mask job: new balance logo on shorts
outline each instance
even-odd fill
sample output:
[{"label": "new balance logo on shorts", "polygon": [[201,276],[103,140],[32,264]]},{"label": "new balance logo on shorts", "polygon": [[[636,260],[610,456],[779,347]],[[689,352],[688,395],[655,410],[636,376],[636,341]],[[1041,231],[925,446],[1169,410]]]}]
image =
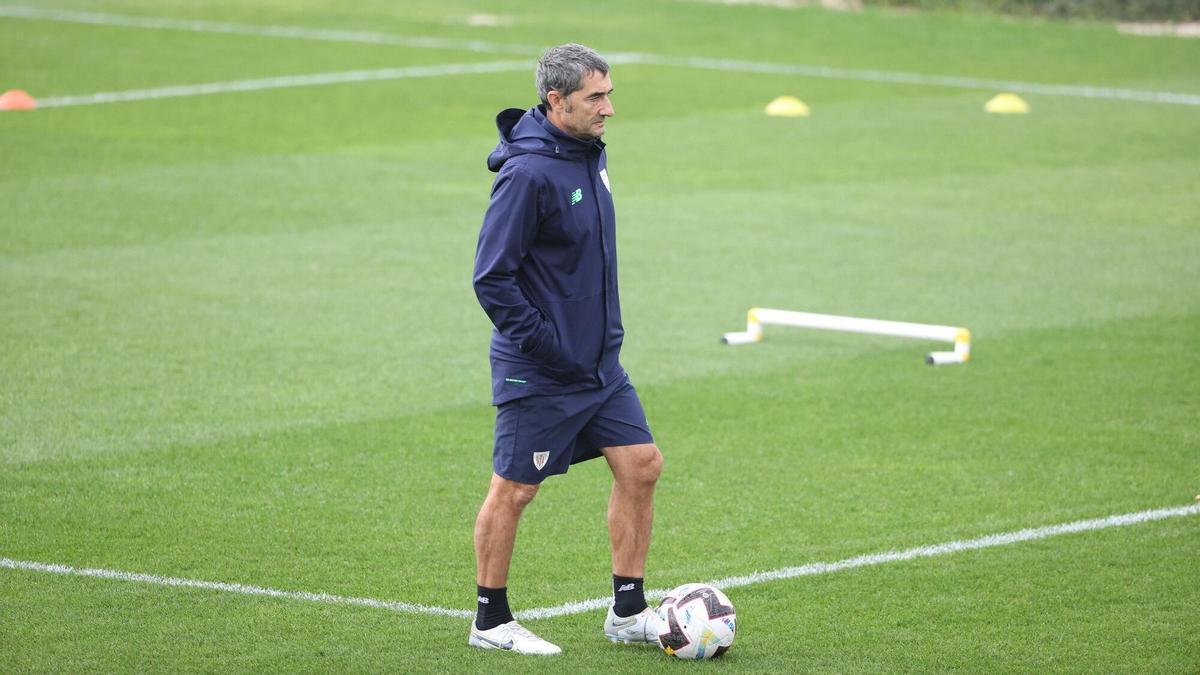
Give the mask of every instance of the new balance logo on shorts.
[{"label": "new balance logo on shorts", "polygon": [[549,451],[533,452],[533,463],[535,467],[539,471],[543,469],[547,462],[549,457]]}]

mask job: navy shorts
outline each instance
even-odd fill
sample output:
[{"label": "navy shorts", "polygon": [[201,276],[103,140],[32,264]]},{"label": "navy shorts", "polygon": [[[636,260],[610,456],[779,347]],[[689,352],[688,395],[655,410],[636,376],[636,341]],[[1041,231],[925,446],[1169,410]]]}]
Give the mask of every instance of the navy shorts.
[{"label": "navy shorts", "polygon": [[654,443],[640,399],[627,376],[618,381],[603,388],[560,395],[526,397],[506,402],[497,407],[493,468],[498,476],[521,483],[539,484],[548,476],[566,473],[570,465],[600,457],[600,448]]}]

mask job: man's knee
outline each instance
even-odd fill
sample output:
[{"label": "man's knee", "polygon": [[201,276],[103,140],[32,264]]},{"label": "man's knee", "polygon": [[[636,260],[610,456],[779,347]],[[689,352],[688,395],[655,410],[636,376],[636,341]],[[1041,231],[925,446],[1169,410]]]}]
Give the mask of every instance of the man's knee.
[{"label": "man's knee", "polygon": [[491,487],[492,497],[509,506],[518,509],[522,509],[534,499],[539,489],[540,485],[516,482],[494,474]]},{"label": "man's knee", "polygon": [[643,485],[654,485],[660,476],[663,468],[663,455],[654,443],[614,449],[614,451],[624,454],[621,458],[621,471],[617,472],[616,479]]},{"label": "man's knee", "polygon": [[642,469],[643,475],[643,480],[652,483],[656,482],[661,475],[664,463],[664,459],[662,454],[656,445],[651,444],[643,461]]}]

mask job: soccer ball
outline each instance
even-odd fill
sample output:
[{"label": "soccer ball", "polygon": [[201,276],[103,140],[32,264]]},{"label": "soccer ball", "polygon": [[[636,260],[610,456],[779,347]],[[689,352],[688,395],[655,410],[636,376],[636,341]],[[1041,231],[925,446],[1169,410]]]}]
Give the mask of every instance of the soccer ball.
[{"label": "soccer ball", "polygon": [[719,657],[729,649],[733,642],[736,629],[736,617],[733,605],[720,590],[707,584],[689,583],[678,587],[669,592],[656,610],[660,619],[659,645],[666,654],[682,659],[697,660]]}]

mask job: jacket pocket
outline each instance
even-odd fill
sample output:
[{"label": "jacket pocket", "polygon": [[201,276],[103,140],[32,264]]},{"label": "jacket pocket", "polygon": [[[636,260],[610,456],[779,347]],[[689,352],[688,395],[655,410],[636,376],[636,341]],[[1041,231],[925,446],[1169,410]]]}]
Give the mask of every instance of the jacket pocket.
[{"label": "jacket pocket", "polygon": [[541,342],[536,350],[530,352],[530,356],[534,357],[551,378],[562,383],[573,383],[587,378],[588,374],[583,364],[577,360],[569,350],[564,348],[562,337],[554,322],[543,317],[543,328],[545,337]]}]

